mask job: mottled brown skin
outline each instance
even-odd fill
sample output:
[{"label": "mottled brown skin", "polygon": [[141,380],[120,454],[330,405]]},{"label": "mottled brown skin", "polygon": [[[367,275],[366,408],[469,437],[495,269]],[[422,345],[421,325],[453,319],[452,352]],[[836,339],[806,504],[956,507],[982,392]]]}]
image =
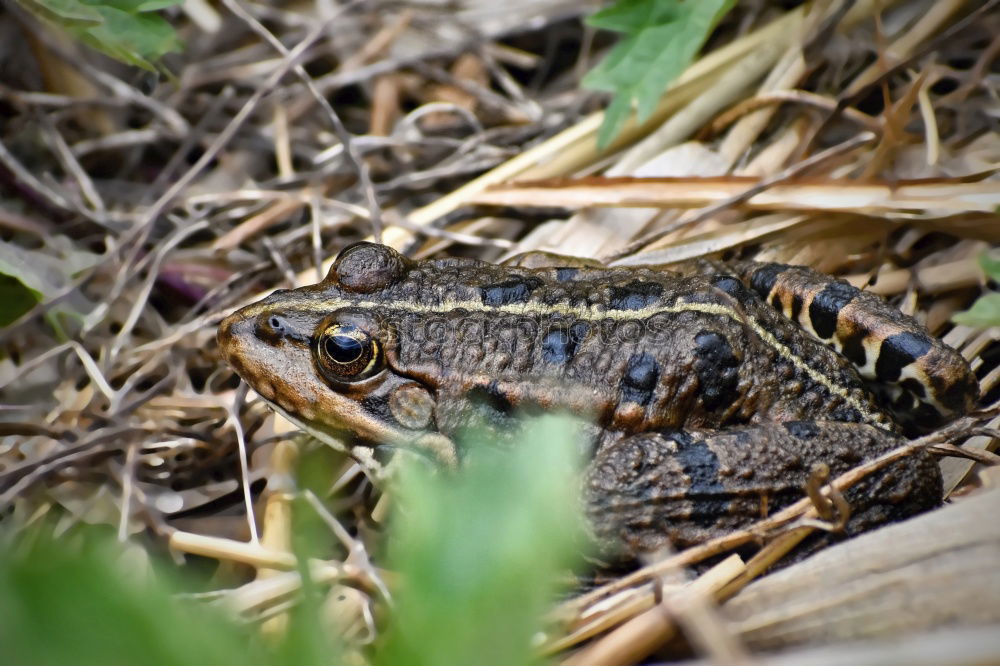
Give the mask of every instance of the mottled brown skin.
[{"label": "mottled brown skin", "polygon": [[[695,543],[760,518],[760,494],[800,498],[805,477],[792,471],[825,461],[836,473],[899,444],[898,427],[851,362],[805,329],[822,331],[832,317],[839,332],[857,321],[841,315],[869,298],[835,287],[840,299],[820,298],[807,327],[791,321],[765,301],[809,297],[835,282],[811,271],[770,265],[745,264],[733,269],[705,262],[683,274],[656,268],[605,268],[538,254],[503,267],[463,258],[414,263],[382,245],[360,244],[342,251],[326,279],[315,286],[277,293],[228,317],[220,326],[218,339],[224,356],[258,393],[305,429],[334,446],[344,446],[374,474],[381,469],[372,452],[379,442],[424,452],[451,465],[462,459],[452,440],[462,427],[482,419],[504,433],[514,412],[561,409],[584,417],[593,424],[591,445],[595,456],[586,497],[597,533],[633,556],[666,538],[679,544]],[[887,353],[877,378],[910,379],[907,395],[922,391],[939,421],[955,416],[975,401],[975,383],[966,363],[952,350],[936,342],[917,357]],[[884,499],[899,510],[873,509],[866,526],[928,508],[941,497],[937,467],[916,459]],[[719,470],[715,485],[695,484],[668,443],[689,437],[704,441]],[[880,301],[874,312],[861,308],[868,336],[878,336],[880,320],[891,334],[933,340],[916,324]],[[666,462],[657,467],[653,486],[627,480],[635,445],[661,452]],[[789,435],[786,422],[816,422],[820,435],[805,438]],[[719,508],[713,517],[691,515],[692,504]],[[801,274],[819,284],[804,293]],[[653,503],[655,493],[674,499]],[[894,313],[882,319],[880,308]]]},{"label": "mottled brown skin", "polygon": [[[632,556],[671,545],[682,549],[745,527],[754,518],[764,518],[800,500],[815,462],[825,462],[833,477],[905,443],[903,439],[864,424],[792,421],[717,432],[695,431],[644,434],[626,438],[598,453],[588,471],[585,487],[587,516],[601,543],[612,545],[620,554]],[[842,535],[850,536],[940,505],[942,486],[937,464],[931,454],[921,451],[863,480],[844,493],[851,510]]]}]

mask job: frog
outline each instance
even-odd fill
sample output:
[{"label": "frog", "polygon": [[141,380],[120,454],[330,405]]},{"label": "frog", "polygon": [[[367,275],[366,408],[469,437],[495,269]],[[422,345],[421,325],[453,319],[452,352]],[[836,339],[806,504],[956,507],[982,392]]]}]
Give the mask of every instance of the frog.
[{"label": "frog", "polygon": [[[377,481],[396,451],[414,452],[447,468],[459,467],[466,456],[457,435],[476,423],[486,423],[501,440],[520,413],[563,412],[582,418],[586,464],[580,491],[583,510],[599,548],[618,561],[637,561],[663,549],[693,546],[744,527],[802,498],[819,465],[837,476],[975,408],[979,387],[966,359],[883,299],[807,267],[745,261],[700,260],[672,266],[616,267],[536,251],[499,264],[461,257],[415,261],[385,245],[363,242],[343,248],[320,283],[274,293],[225,317],[216,335],[221,355],[264,401],[314,438],[350,455]],[[920,449],[846,491],[849,513],[839,531],[844,538],[936,507],[943,501],[939,466],[930,454]]]}]

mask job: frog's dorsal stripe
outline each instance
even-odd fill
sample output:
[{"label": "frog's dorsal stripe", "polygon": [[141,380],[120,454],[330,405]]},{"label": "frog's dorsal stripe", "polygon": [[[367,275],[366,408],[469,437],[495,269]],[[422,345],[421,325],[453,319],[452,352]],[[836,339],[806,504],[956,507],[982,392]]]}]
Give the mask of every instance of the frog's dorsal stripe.
[{"label": "frog's dorsal stripe", "polygon": [[[849,406],[858,412],[867,423],[883,427],[891,427],[890,421],[882,414],[874,411],[861,399],[809,364],[758,322],[744,313],[722,304],[698,302],[679,302],[671,304],[651,305],[636,309],[609,309],[599,306],[578,306],[566,304],[546,304],[529,301],[491,305],[475,299],[464,300],[447,299],[434,303],[424,303],[396,300],[373,301],[369,300],[332,299],[323,301],[301,300],[292,309],[313,312],[330,312],[347,307],[378,312],[399,312],[422,315],[444,314],[460,312],[501,314],[530,317],[561,315],[591,322],[606,321],[644,321],[658,315],[686,312],[699,312],[728,318],[749,327],[763,343],[774,349],[777,354],[791,362],[794,367],[830,393],[839,397]],[[259,311],[264,312],[268,307],[261,305]]]}]

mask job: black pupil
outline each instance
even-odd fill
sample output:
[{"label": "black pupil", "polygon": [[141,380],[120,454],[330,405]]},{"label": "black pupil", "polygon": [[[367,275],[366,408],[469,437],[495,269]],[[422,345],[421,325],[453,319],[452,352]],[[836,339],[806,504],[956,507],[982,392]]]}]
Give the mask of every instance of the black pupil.
[{"label": "black pupil", "polygon": [[347,335],[339,334],[329,337],[326,341],[325,346],[327,354],[337,363],[346,364],[354,362],[362,355],[363,349],[362,343],[355,338]]}]

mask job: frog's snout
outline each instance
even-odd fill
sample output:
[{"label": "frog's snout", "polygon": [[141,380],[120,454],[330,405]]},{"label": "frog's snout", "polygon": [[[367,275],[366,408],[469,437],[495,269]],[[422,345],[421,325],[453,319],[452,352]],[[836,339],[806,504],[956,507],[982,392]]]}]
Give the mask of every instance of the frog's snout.
[{"label": "frog's snout", "polygon": [[252,334],[252,319],[245,316],[241,310],[229,315],[221,321],[217,329],[216,340],[222,357],[228,364],[239,372],[242,366],[241,359],[242,355],[241,351],[245,346],[245,342]]}]

